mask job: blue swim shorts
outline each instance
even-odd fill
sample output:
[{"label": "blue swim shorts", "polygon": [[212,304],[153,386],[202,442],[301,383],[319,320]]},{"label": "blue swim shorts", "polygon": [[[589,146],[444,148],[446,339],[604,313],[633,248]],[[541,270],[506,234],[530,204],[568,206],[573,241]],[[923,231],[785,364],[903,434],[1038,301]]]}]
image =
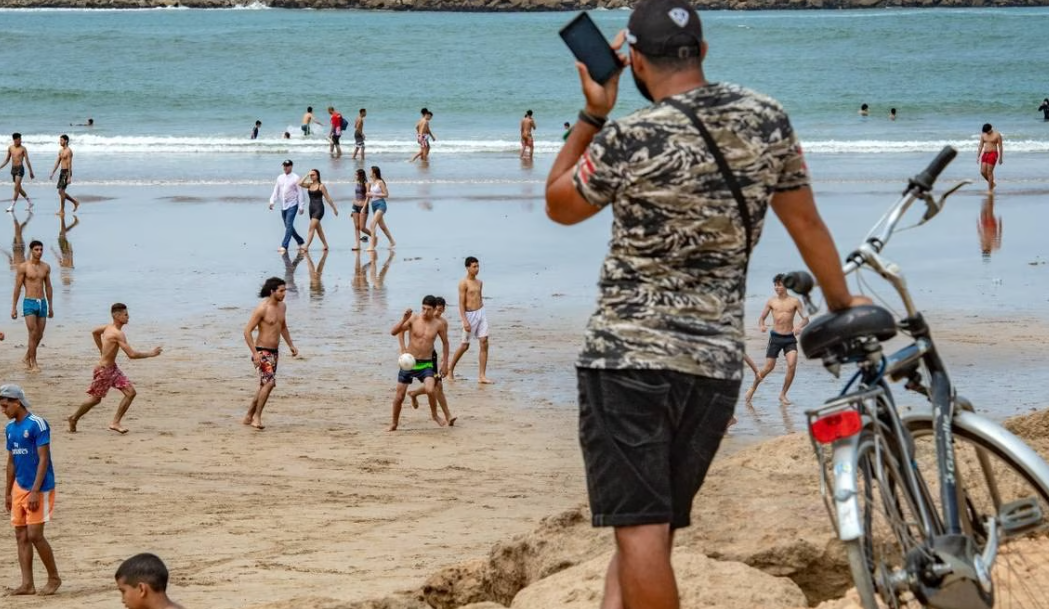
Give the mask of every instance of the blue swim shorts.
[{"label": "blue swim shorts", "polygon": [[23,301],[23,317],[35,316],[42,318],[47,318],[49,311],[47,299],[35,299],[25,298]]}]

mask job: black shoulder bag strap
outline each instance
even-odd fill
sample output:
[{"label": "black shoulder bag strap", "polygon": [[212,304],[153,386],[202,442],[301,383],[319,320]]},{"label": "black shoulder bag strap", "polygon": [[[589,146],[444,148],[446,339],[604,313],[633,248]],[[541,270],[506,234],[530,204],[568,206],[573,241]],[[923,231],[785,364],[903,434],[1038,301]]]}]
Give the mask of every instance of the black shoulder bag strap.
[{"label": "black shoulder bag strap", "polygon": [[752,248],[752,223],[749,209],[740,187],[731,169],[712,136],[693,109],[679,101],[672,98],[668,98],[664,101],[677,109],[687,116],[700,133],[705,141],[708,148],[714,157],[727,185],[732,193],[738,205],[746,237],[746,253],[748,263]]}]

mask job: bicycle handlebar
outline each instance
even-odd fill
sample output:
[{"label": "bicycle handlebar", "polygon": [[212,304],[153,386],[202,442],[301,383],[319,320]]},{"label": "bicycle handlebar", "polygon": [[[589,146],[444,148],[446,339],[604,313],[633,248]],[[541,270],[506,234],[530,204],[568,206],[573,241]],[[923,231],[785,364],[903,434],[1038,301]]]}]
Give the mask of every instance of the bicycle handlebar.
[{"label": "bicycle handlebar", "polygon": [[926,193],[931,190],[936,180],[949,163],[957,156],[957,150],[950,146],[945,146],[940,152],[926,168],[926,169],[909,180],[906,192],[916,188]]}]

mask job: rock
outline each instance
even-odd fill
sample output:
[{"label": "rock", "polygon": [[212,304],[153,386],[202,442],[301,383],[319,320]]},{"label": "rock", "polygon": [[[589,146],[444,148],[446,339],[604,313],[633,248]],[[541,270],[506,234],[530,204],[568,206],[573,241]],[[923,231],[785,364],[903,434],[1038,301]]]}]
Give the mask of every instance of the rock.
[{"label": "rock", "polygon": [[[733,609],[758,607],[765,609],[804,607],[807,603],[804,593],[789,579],[771,576],[740,563],[713,560],[691,549],[675,550],[673,561],[680,592],[682,609]],[[513,601],[510,609],[591,609],[599,604],[602,597],[605,573],[611,556],[610,552],[545,579],[522,590]]]},{"label": "rock", "polygon": [[464,605],[490,600],[488,570],[488,562],[482,559],[476,559],[442,569],[428,578],[422,589],[422,596],[429,606],[438,609],[455,609]]}]

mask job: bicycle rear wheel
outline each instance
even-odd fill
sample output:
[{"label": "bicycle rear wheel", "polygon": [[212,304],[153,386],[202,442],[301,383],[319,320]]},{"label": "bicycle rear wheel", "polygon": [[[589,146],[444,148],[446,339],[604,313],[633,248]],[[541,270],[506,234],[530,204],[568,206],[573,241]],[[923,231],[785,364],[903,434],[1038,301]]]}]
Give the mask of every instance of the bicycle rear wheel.
[{"label": "bicycle rear wheel", "polygon": [[864,534],[861,538],[845,543],[851,572],[864,609],[910,607],[914,596],[903,586],[907,552],[923,543],[924,536],[913,498],[906,484],[897,459],[879,436],[865,432],[859,443],[857,455],[857,493]]},{"label": "bicycle rear wheel", "polygon": [[[986,522],[988,518],[999,515],[1002,507],[1023,499],[1035,500],[1041,509],[1041,518],[1028,522],[1020,530],[1000,532],[999,552],[992,571],[996,607],[1011,608],[1049,608],[1049,481],[1041,480],[1019,459],[973,431],[955,425],[953,429],[956,473],[960,496],[959,500],[965,532],[972,535],[981,551],[986,544],[988,532]],[[931,419],[908,420],[908,427],[915,441],[915,460],[929,488],[931,498],[939,510],[941,502],[934,436]]]}]

